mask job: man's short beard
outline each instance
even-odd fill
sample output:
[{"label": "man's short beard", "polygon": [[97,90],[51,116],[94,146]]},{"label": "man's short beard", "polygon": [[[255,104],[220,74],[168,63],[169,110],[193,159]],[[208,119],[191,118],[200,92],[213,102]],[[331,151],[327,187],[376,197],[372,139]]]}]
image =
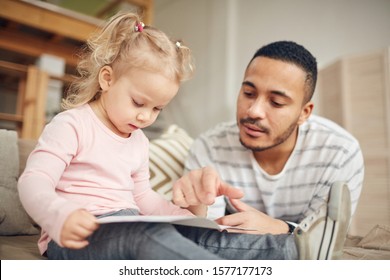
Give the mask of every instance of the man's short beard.
[{"label": "man's short beard", "polygon": [[294,122],[278,137],[277,137],[272,145],[263,147],[259,146],[250,146],[245,144],[240,137],[240,142],[244,147],[253,151],[254,152],[260,152],[271,149],[285,142],[291,135],[297,127],[297,122],[298,121]]}]

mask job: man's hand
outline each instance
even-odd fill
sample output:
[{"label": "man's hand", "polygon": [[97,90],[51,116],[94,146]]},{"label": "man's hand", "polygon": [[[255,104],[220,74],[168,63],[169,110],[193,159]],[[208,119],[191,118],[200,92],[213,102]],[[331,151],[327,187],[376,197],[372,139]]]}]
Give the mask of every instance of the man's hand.
[{"label": "man's hand", "polygon": [[255,234],[284,234],[288,232],[288,227],[286,223],[281,220],[275,219],[252,207],[237,199],[230,199],[231,204],[240,212],[225,216],[223,216],[215,221],[219,224],[229,226],[233,226],[250,229],[252,230],[248,231],[244,231],[240,230],[228,229],[229,232],[233,232]]},{"label": "man's hand", "polygon": [[177,180],[173,186],[173,202],[177,205],[184,208],[191,206],[201,206],[213,204],[217,196],[224,195],[230,198],[240,198],[244,195],[242,191],[222,181],[216,171],[210,167],[204,167],[204,168],[192,171]]},{"label": "man's hand", "polygon": [[71,213],[65,221],[61,232],[60,239],[62,245],[67,248],[74,249],[81,249],[89,244],[86,238],[92,234],[98,227],[99,225],[95,216],[94,216],[82,208]]}]

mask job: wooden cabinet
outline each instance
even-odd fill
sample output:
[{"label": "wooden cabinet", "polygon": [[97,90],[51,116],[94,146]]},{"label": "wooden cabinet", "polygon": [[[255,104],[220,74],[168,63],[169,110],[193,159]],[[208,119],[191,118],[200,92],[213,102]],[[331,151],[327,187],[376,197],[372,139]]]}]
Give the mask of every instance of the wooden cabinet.
[{"label": "wooden cabinet", "polygon": [[341,125],[354,135],[359,141],[362,149],[365,162],[365,178],[361,197],[350,230],[350,234],[364,235],[377,224],[390,224],[390,89],[390,48],[358,56],[345,57],[319,71],[317,93],[319,97],[319,114],[325,116]]},{"label": "wooden cabinet", "polygon": [[[73,77],[67,75],[59,76],[51,75],[44,71],[33,65],[27,66],[0,60],[0,102],[2,102],[0,109],[9,108],[7,113],[0,110],[0,128],[11,129],[16,130],[20,138],[33,139],[37,139],[40,135],[46,123],[46,105],[49,80],[55,80],[63,82],[67,85],[73,81]],[[16,102],[7,102],[6,96],[10,91],[12,95],[16,95]],[[4,124],[10,122],[17,124],[14,126],[8,126]],[[12,92],[15,86],[16,88],[15,92]]]},{"label": "wooden cabinet", "polygon": [[[0,106],[0,128],[13,129],[18,130],[20,138],[38,138],[46,122],[45,108],[48,98],[48,84],[54,80],[60,81],[69,84],[73,79],[71,75],[76,74],[75,68],[78,61],[77,50],[84,44],[86,39],[102,25],[104,21],[100,19],[73,11],[42,1],[28,1],[0,0]],[[153,13],[153,0],[121,0],[119,1],[106,1],[96,16],[103,18],[127,4],[127,8],[136,7],[143,16],[145,24],[151,24]],[[66,74],[60,77],[47,73],[35,65],[38,58],[45,54],[62,58],[66,64]]]}]

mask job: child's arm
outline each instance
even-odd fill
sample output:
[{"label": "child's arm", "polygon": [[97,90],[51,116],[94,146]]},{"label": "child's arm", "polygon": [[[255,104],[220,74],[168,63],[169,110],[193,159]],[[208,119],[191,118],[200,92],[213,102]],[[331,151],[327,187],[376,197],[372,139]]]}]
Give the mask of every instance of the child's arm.
[{"label": "child's arm", "polygon": [[195,206],[190,206],[186,208],[188,210],[194,214],[195,215],[199,217],[207,217],[207,213],[208,207],[207,205],[193,205]]},{"label": "child's arm", "polygon": [[193,214],[189,211],[173,204],[172,202],[165,199],[164,197],[153,190],[150,185],[149,160],[149,144],[147,139],[144,135],[144,140],[139,142],[145,147],[139,149],[145,152],[141,161],[142,163],[132,175],[132,179],[134,183],[133,196],[134,200],[140,211],[141,215],[189,215],[193,216]]},{"label": "child's arm", "polygon": [[150,188],[148,179],[145,183],[146,185],[145,189],[141,192],[135,192],[134,197],[136,203],[139,208],[142,215],[190,215],[194,215],[189,211],[173,204],[172,202],[167,200],[162,196]]},{"label": "child's arm", "polygon": [[41,227],[54,240],[61,245],[60,236],[63,224],[69,215],[76,210],[81,208],[80,206],[70,202],[56,193],[56,187],[66,167],[77,150],[77,136],[74,127],[67,121],[60,118],[55,118],[45,129],[40,138],[37,146],[28,158],[25,170],[19,179],[18,184],[19,195],[22,203],[27,212]]}]

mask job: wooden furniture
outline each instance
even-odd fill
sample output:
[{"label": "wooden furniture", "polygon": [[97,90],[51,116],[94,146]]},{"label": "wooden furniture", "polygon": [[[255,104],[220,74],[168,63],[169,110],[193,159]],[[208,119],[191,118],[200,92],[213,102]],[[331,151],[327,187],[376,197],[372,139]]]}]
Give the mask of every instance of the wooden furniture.
[{"label": "wooden furniture", "polygon": [[46,89],[48,81],[48,77],[47,73],[41,71],[35,66],[25,66],[7,62],[0,61],[0,67],[2,71],[12,72],[18,79],[18,87],[16,109],[16,114],[10,114],[0,113],[0,119],[10,121],[18,122],[18,131],[21,138],[30,138],[34,139],[38,137],[42,130],[45,122]]},{"label": "wooden furniture", "polygon": [[[65,9],[42,1],[20,0],[0,0],[0,84],[9,88],[15,87],[16,104],[4,104],[8,108],[15,108],[6,112],[0,112],[0,129],[2,121],[17,123],[15,124],[21,138],[29,138],[34,139],[38,138],[45,124],[45,110],[49,80],[53,79],[69,83],[72,79],[71,75],[75,74],[75,70],[78,60],[76,53],[90,35],[102,26],[103,20]],[[147,24],[151,24],[152,16],[153,0],[117,0],[108,2],[98,13],[101,18],[123,2],[136,6],[144,16],[143,20]],[[43,54],[48,54],[64,59],[66,64],[65,75],[61,77],[51,75],[34,66],[36,59]],[[5,93],[0,86],[0,101],[3,105],[6,99]]]},{"label": "wooden furniture", "polygon": [[352,133],[359,141],[362,149],[365,162],[365,178],[361,197],[350,230],[351,234],[364,235],[377,224],[385,224],[390,225],[390,69],[390,48],[385,50],[371,53],[343,58],[319,71],[318,89],[320,110],[320,114],[335,121]]},{"label": "wooden furniture", "polygon": [[0,30],[0,48],[28,56],[38,57],[44,53],[61,57],[65,59],[67,64],[74,66],[78,63],[75,54],[75,50],[84,43],[87,37],[98,28],[102,21],[65,10],[52,5],[48,5],[39,1],[20,1],[0,0],[0,18],[4,21],[4,25]]},{"label": "wooden furniture", "polygon": [[[43,53],[50,54],[64,58],[67,64],[74,66],[77,64],[77,58],[74,51],[85,42],[85,40],[103,24],[103,20],[93,17],[84,15],[50,4],[40,1],[0,0],[0,19],[6,23],[0,27],[0,49],[4,49],[31,56],[38,57]],[[127,2],[139,8],[144,16],[144,20],[146,24],[151,24],[152,20],[152,16],[153,0],[124,0],[122,1],[112,1],[106,6],[105,10],[109,12],[113,5],[117,5],[123,2]],[[100,15],[104,15],[104,11],[101,11]]]},{"label": "wooden furniture", "polygon": [[58,80],[68,84],[73,81],[73,77],[66,75],[60,77],[49,74],[33,65],[26,66],[0,60],[0,73],[6,73],[17,86],[17,90],[15,93],[17,96],[15,107],[14,114],[0,112],[0,120],[10,121],[17,123],[17,130],[20,138],[31,139],[37,139],[42,131],[45,124],[45,111],[47,95],[47,88],[50,79],[54,80]]}]

